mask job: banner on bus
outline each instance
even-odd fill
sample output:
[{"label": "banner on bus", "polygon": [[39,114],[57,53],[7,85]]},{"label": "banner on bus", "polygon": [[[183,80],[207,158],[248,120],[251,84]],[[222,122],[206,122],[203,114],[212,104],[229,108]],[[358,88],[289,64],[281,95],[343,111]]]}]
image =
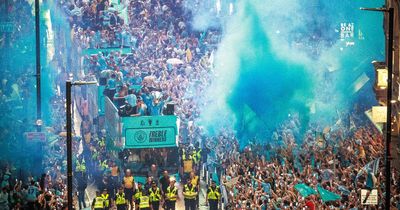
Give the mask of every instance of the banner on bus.
[{"label": "banner on bus", "polygon": [[122,121],[123,125],[124,134],[125,140],[125,148],[152,148],[173,147],[177,147],[177,138],[178,134],[177,129],[178,129],[177,122],[178,121],[176,116],[170,115],[172,116],[156,116],[134,117],[123,117]]}]

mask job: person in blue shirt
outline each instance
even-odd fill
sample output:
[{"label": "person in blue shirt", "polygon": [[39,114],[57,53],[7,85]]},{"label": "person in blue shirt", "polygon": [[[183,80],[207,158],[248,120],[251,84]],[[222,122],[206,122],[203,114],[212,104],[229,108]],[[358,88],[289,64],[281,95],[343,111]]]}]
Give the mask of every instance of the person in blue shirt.
[{"label": "person in blue shirt", "polygon": [[116,75],[114,72],[108,80],[107,83],[107,88],[110,90],[115,90],[116,88]]},{"label": "person in blue shirt", "polygon": [[100,53],[102,52],[98,53],[98,65],[99,63],[100,70],[106,70],[108,65],[107,64],[106,60],[102,53]]},{"label": "person in blue shirt", "polygon": [[141,73],[139,72],[135,72],[134,76],[132,77],[130,82],[131,82],[132,85],[141,85],[143,80],[141,76]]},{"label": "person in blue shirt", "polygon": [[145,116],[146,114],[147,108],[145,104],[144,104],[142,99],[139,95],[139,97],[137,97],[137,101],[136,110],[137,108],[136,114],[132,115],[133,116]]},{"label": "person in blue shirt", "polygon": [[37,204],[39,192],[39,188],[35,185],[35,181],[32,180],[30,185],[27,190],[26,197],[27,203],[28,201],[28,208],[31,209],[37,209]]},{"label": "person in blue shirt", "polygon": [[147,107],[150,107],[153,100],[153,98],[149,91],[147,87],[146,87],[142,88],[142,90],[141,97],[144,103]]},{"label": "person in blue shirt", "polygon": [[126,102],[130,104],[130,106],[135,107],[137,104],[137,97],[133,92],[132,90],[128,90],[128,95],[125,96],[125,98]]},{"label": "person in blue shirt", "polygon": [[128,30],[125,28],[123,28],[121,32],[122,46],[125,47],[131,47],[131,35],[129,31],[130,30]]},{"label": "person in blue shirt", "polygon": [[162,114],[162,110],[164,105],[164,101],[163,101],[159,99],[154,98],[153,101],[148,108],[150,116],[158,116]]}]

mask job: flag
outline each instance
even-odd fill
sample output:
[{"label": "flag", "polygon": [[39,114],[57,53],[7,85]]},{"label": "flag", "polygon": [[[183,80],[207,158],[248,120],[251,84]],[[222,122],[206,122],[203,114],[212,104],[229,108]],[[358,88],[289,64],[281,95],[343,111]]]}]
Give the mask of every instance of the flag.
[{"label": "flag", "polygon": [[341,198],[341,196],[337,194],[332,192],[325,189],[319,185],[317,187],[318,193],[319,193],[321,198],[323,202],[333,201],[340,200]]},{"label": "flag", "polygon": [[378,159],[373,160],[368,163],[362,168],[358,171],[356,178],[356,181],[364,172],[367,173],[373,173],[371,174],[376,175],[378,172],[379,168],[379,164],[380,158],[376,158]]},{"label": "flag", "polygon": [[303,183],[299,183],[301,184],[297,184],[293,187],[301,194],[302,197],[308,197],[310,195],[316,194],[316,191],[314,189]]},{"label": "flag", "polygon": [[371,168],[371,172],[375,175],[378,173],[379,169],[379,164],[380,158],[375,159],[377,160],[372,161]]},{"label": "flag", "polygon": [[350,193],[350,190],[345,187],[341,185],[338,185],[338,190],[342,192],[343,195],[350,195],[351,191]]},{"label": "flag", "polygon": [[349,130],[352,131],[356,129],[356,126],[354,121],[352,117],[350,115],[349,120]]}]

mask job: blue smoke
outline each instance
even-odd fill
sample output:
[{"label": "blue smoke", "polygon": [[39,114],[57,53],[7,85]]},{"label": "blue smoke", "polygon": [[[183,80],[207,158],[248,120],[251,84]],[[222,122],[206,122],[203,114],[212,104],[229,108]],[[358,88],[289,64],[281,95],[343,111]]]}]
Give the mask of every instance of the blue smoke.
[{"label": "blue smoke", "polygon": [[[243,142],[254,137],[268,140],[272,131],[276,129],[291,115],[299,116],[301,126],[300,134],[304,132],[310,122],[317,122],[323,126],[334,123],[337,119],[337,110],[349,110],[356,103],[364,103],[367,107],[376,103],[372,89],[374,73],[370,61],[375,60],[383,60],[384,37],[382,27],[382,14],[374,14],[359,10],[360,7],[379,7],[381,2],[371,1],[356,1],[344,0],[331,2],[315,0],[307,3],[297,0],[243,1],[235,2],[235,13],[221,22],[227,22],[222,26],[224,34],[215,56],[215,77],[208,92],[212,99],[208,100],[201,117],[201,123],[211,134],[224,127],[229,127],[235,130]],[[352,36],[341,39],[341,23],[353,24]],[[195,19],[192,24],[202,22]]]},{"label": "blue smoke", "polygon": [[[3,167],[7,162],[12,163],[15,168],[21,169],[18,175],[22,175],[24,172],[38,175],[44,171],[41,162],[46,154],[43,153],[44,143],[36,142],[31,142],[25,138],[24,133],[37,131],[35,125],[36,119],[36,62],[35,58],[36,56],[34,5],[24,0],[18,0],[16,1],[9,1],[1,6],[0,22],[7,22],[13,24],[12,31],[0,31],[0,75],[3,80],[7,80],[7,84],[1,87],[2,99],[7,98],[0,101],[0,167]],[[47,23],[52,20],[45,18],[53,18],[53,22],[61,22],[62,18],[60,14],[50,17],[44,15],[49,11],[56,12],[55,5],[48,5],[46,0],[41,5],[40,21],[41,43],[41,88],[42,116],[43,124],[42,131],[46,133],[46,127],[52,125],[52,121],[53,109],[51,101],[55,93],[55,89],[54,80],[57,75],[56,62],[47,54],[49,39],[49,28]],[[60,40],[54,39],[52,44],[57,45],[59,48],[62,44]]]}]

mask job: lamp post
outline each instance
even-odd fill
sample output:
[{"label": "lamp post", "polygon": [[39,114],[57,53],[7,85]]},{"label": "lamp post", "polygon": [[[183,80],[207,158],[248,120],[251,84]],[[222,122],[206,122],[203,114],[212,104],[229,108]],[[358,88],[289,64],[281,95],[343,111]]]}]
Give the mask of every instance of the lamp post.
[{"label": "lamp post", "polygon": [[384,12],[388,13],[388,32],[387,55],[387,60],[386,60],[388,72],[387,91],[387,103],[386,101],[387,108],[386,131],[385,135],[386,139],[385,152],[385,210],[389,210],[390,208],[391,190],[390,192],[391,184],[391,158],[392,160],[391,153],[391,117],[392,109],[391,105],[392,97],[392,88],[393,66],[393,39],[394,17],[394,8],[359,8],[362,10],[375,11]]},{"label": "lamp post", "polygon": [[67,82],[66,80],[66,123],[67,145],[67,189],[68,193],[67,197],[68,205],[68,209],[71,210],[73,209],[72,194],[72,120],[71,103],[72,99],[71,98],[71,90],[72,86],[77,85],[88,85],[97,84],[97,81],[79,81],[73,82],[68,80]]},{"label": "lamp post", "polygon": [[[41,73],[40,52],[40,47],[41,49],[40,40],[40,9],[39,0],[35,0],[35,28],[36,48],[36,91],[37,117],[37,121],[40,122],[41,120],[42,115],[41,108]],[[37,132],[41,132],[41,126],[43,126],[39,123],[36,123],[37,128]]]}]

